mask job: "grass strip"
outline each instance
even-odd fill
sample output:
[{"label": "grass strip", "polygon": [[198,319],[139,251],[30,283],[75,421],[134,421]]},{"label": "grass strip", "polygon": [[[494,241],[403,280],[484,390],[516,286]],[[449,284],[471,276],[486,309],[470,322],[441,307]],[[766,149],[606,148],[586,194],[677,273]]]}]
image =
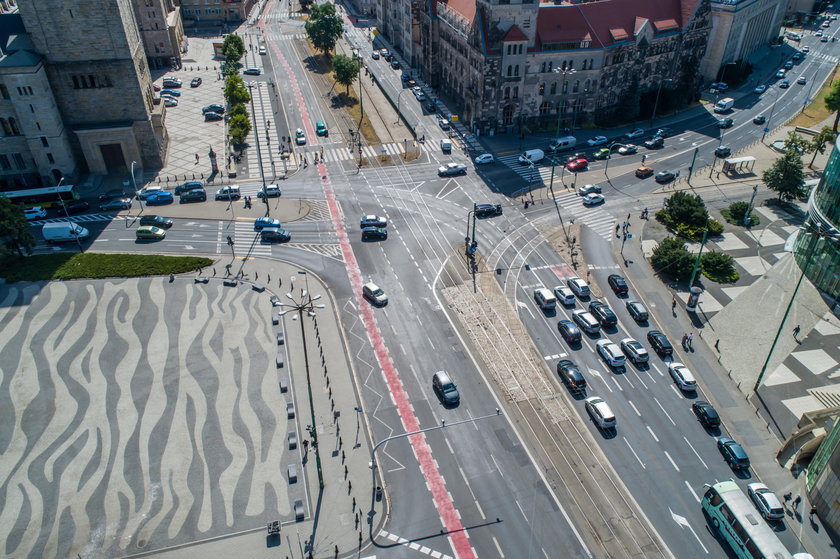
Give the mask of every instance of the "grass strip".
[{"label": "grass strip", "polygon": [[127,254],[79,253],[63,253],[36,255],[22,258],[15,256],[10,256],[3,259],[0,273],[8,282],[107,278],[114,277],[135,277],[159,275],[178,274],[197,270],[212,264],[213,260],[206,257]]}]

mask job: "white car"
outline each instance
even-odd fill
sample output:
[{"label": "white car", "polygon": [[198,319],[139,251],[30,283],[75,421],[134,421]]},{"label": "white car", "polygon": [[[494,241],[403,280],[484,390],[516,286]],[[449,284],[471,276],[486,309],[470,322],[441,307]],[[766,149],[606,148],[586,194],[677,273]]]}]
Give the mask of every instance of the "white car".
[{"label": "white car", "polygon": [[164,106],[167,107],[173,107],[178,106],[178,100],[172,97],[166,96],[164,98],[163,96],[164,102]]},{"label": "white car", "polygon": [[602,194],[592,193],[583,197],[583,204],[588,206],[595,205],[605,202],[605,198]]},{"label": "white car", "polygon": [[380,55],[378,51],[373,51],[371,54],[371,58],[375,60],[376,60],[380,59]]},{"label": "white car", "polygon": [[277,184],[269,184],[259,190],[257,194],[257,198],[272,197],[281,197],[281,187]]},{"label": "white car", "polygon": [[566,280],[567,286],[579,297],[590,297],[590,289],[585,281],[578,277],[571,277]]},{"label": "white car", "polygon": [[805,76],[800,76],[797,80],[797,84],[804,85],[807,83],[807,80]]},{"label": "white car", "polygon": [[259,54],[262,55],[266,55],[267,53],[266,47],[263,45],[262,44],[259,48]]},{"label": "white car", "polygon": [[579,196],[585,196],[591,193],[601,193],[603,189],[599,186],[601,185],[586,184],[578,190]]},{"label": "white car", "polygon": [[686,366],[681,363],[673,362],[668,365],[669,372],[674,381],[681,390],[688,392],[694,392],[696,389],[696,381],[693,375]]},{"label": "white car", "polygon": [[33,206],[35,207],[28,208],[24,210],[24,214],[27,220],[31,220],[35,219],[46,218],[47,214],[46,210],[42,207],[38,206]]},{"label": "white car", "polygon": [[585,398],[585,407],[587,412],[598,427],[603,429],[614,428],[616,425],[616,419],[614,414],[604,400],[595,396]]},{"label": "white car", "polygon": [[622,368],[625,364],[625,357],[619,346],[613,342],[607,339],[603,339],[596,342],[596,347],[598,352],[607,363],[609,365],[614,368]]},{"label": "white car", "polygon": [[566,306],[573,306],[575,303],[575,298],[573,293],[571,289],[567,287],[563,286],[558,286],[554,288],[554,293],[558,301],[562,304]]},{"label": "white car", "polygon": [[302,129],[298,128],[295,133],[296,133],[296,137],[295,140],[297,145],[305,145],[306,143],[306,138],[304,133]]},{"label": "white car", "polygon": [[785,515],[783,506],[775,494],[763,483],[752,483],[747,486],[749,496],[753,501],[756,507],[764,518],[769,521],[782,519]]},{"label": "white car", "polygon": [[160,186],[146,186],[137,192],[137,198],[141,200],[145,200],[153,194],[159,193],[165,190]]},{"label": "white car", "polygon": [[810,52],[810,47],[806,45],[807,46],[802,47],[802,52],[806,53]]},{"label": "white car", "polygon": [[383,228],[387,227],[387,219],[385,218],[371,214],[369,215],[365,215],[361,218],[360,223],[360,228],[371,227]]},{"label": "white car", "polygon": [[485,164],[494,163],[495,160],[493,155],[488,153],[479,155],[475,159],[475,164]]},{"label": "white car", "polygon": [[597,136],[588,140],[587,139],[587,144],[591,147],[599,146],[604,145],[608,142],[607,138],[603,136]]},{"label": "white car", "polygon": [[638,138],[644,136],[645,132],[645,130],[641,128],[638,128],[626,134],[626,137],[630,139]]},{"label": "white car", "polygon": [[761,94],[767,90],[767,86],[762,84],[763,85],[758,85],[754,90],[754,94]]}]

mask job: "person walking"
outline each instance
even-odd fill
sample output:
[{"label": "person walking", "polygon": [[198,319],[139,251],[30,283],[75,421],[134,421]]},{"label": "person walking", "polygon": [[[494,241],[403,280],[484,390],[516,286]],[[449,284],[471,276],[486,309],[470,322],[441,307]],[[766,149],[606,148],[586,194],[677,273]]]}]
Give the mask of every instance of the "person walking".
[{"label": "person walking", "polygon": [[684,333],[682,337],[681,342],[683,348],[686,349],[687,345],[688,334],[686,333]]},{"label": "person walking", "polygon": [[802,499],[800,495],[797,495],[795,499],[793,501],[793,509],[796,510],[797,510],[800,503],[801,503]]},{"label": "person walking", "polygon": [[801,327],[798,323],[793,330],[793,336],[796,342],[797,340],[798,342],[798,337],[801,331]]},{"label": "person walking", "polygon": [[792,501],[792,492],[790,491],[784,494],[783,493],[784,505],[786,509],[788,502]]},{"label": "person walking", "polygon": [[692,347],[693,341],[693,333],[689,333],[687,338],[687,342],[688,348],[689,349],[693,351],[693,345]]},{"label": "person walking", "polygon": [[197,152],[195,155],[196,164],[200,163],[199,162],[199,155]]},{"label": "person walking", "polygon": [[677,303],[675,296],[672,300],[672,313],[676,311],[675,310],[677,305]]},{"label": "person walking", "polygon": [[814,522],[814,516],[817,512],[817,508],[816,505],[812,505],[810,509],[809,518],[811,522]]}]

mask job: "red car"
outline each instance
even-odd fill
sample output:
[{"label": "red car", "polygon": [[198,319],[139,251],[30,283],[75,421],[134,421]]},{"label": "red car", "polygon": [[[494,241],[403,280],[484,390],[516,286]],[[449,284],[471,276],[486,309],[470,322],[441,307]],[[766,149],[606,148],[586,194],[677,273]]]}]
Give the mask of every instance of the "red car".
[{"label": "red car", "polygon": [[578,158],[566,164],[567,169],[572,172],[578,172],[586,170],[588,167],[588,161],[583,158]]}]

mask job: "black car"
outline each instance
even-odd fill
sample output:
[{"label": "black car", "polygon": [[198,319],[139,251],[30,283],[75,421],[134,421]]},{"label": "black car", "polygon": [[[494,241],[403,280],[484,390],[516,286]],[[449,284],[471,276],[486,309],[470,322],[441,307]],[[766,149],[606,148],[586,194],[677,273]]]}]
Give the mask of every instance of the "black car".
[{"label": "black car", "polygon": [[223,120],[224,116],[222,114],[214,112],[205,112],[204,115],[205,121],[219,121]]},{"label": "black car", "polygon": [[69,215],[76,214],[84,212],[90,209],[90,205],[88,202],[81,200],[71,200],[73,201],[66,202],[62,205],[57,206],[59,215]]},{"label": "black car", "polygon": [[654,350],[662,357],[673,355],[673,347],[667,338],[665,334],[657,330],[652,330],[647,333],[647,338]]},{"label": "black car", "polygon": [[734,124],[734,120],[731,118],[726,118],[718,120],[718,127],[722,129],[731,128]]},{"label": "black car", "polygon": [[387,239],[387,229],[376,227],[364,227],[361,231],[361,236],[362,240],[381,240]]},{"label": "black car", "polygon": [[173,225],[172,219],[166,218],[162,216],[156,215],[146,215],[140,218],[139,224],[142,226],[154,226],[159,228],[168,229]]},{"label": "black car", "polygon": [[615,314],[605,303],[598,301],[592,301],[589,305],[589,310],[592,314],[598,320],[602,327],[616,326],[617,322],[617,318]]},{"label": "black car", "polygon": [[204,187],[200,181],[188,181],[183,184],[176,186],[174,191],[175,195],[179,196],[183,194],[184,192],[192,190],[202,189]]},{"label": "black car", "polygon": [[766,122],[766,117],[763,115],[758,115],[753,119],[753,123],[758,125],[763,124]]},{"label": "black car", "polygon": [[449,406],[453,406],[458,404],[460,400],[460,395],[455,384],[449,375],[444,371],[438,371],[433,376],[433,388],[444,405]]},{"label": "black car", "polygon": [[579,369],[572,361],[566,360],[562,360],[557,363],[557,372],[564,384],[573,392],[581,392],[585,390],[587,385],[586,381]]},{"label": "black car", "polygon": [[692,404],[692,411],[703,426],[710,428],[716,427],[720,425],[720,418],[717,412],[713,406],[707,402],[703,401],[697,401]]},{"label": "black car", "polygon": [[632,318],[638,322],[645,322],[649,319],[649,315],[647,310],[641,302],[637,301],[626,301],[626,307],[628,311]]},{"label": "black car", "polygon": [[731,154],[731,150],[729,147],[720,145],[716,148],[714,153],[716,157],[723,158],[729,157]]},{"label": "black car", "polygon": [[202,108],[202,112],[205,113],[212,112],[222,114],[226,111],[223,105],[217,104],[211,104]]},{"label": "black car", "polygon": [[105,201],[118,198],[133,198],[135,194],[126,192],[122,189],[113,189],[99,195],[99,201]]},{"label": "black car", "polygon": [[434,113],[436,112],[436,105],[434,101],[429,101],[425,103],[424,107],[427,112]]},{"label": "black car", "polygon": [[669,182],[675,179],[675,173],[665,170],[667,171],[661,171],[655,175],[655,181],[661,184]]},{"label": "black car", "polygon": [[200,201],[202,202],[207,200],[206,190],[203,188],[197,188],[199,189],[190,190],[182,192],[179,199],[180,203]]},{"label": "black car", "polygon": [[575,323],[569,320],[563,319],[558,322],[558,329],[565,341],[570,344],[577,344],[581,342],[581,331]]},{"label": "black car", "polygon": [[486,217],[490,217],[501,216],[503,212],[502,206],[497,204],[496,205],[490,204],[475,204],[475,216],[481,218]]},{"label": "black car", "polygon": [[590,161],[591,156],[585,153],[581,152],[567,156],[566,159],[566,163],[567,163],[578,160],[579,159],[583,159],[587,161]]},{"label": "black car", "polygon": [[750,461],[748,456],[743,447],[734,440],[728,437],[721,437],[717,442],[718,449],[731,468],[735,470],[747,470],[750,466]]},{"label": "black car", "polygon": [[199,87],[202,83],[202,78],[200,77],[196,77],[191,80],[190,85],[192,88]]},{"label": "black car", "polygon": [[617,274],[612,274],[608,276],[608,283],[616,295],[620,296],[627,295],[629,290],[625,279],[621,276]]},{"label": "black car", "polygon": [[648,149],[656,149],[664,147],[664,140],[662,136],[656,136],[646,141],[642,144]]}]

